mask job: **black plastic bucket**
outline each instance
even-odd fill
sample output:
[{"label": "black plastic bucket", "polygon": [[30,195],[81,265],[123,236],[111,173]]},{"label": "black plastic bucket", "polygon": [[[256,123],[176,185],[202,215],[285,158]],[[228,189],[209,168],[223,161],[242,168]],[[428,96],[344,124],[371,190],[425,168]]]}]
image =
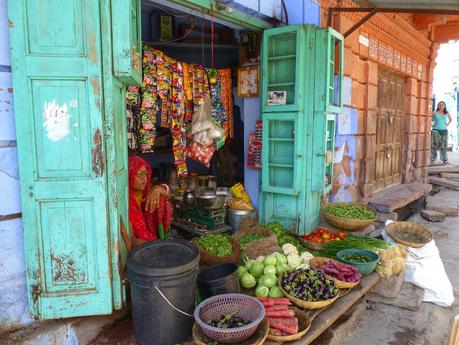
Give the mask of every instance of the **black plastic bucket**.
[{"label": "black plastic bucket", "polygon": [[228,263],[224,264],[219,264],[210,266],[200,271],[198,278],[198,285],[202,298],[205,299],[216,295],[228,293],[240,293],[240,287],[237,273],[238,265]]},{"label": "black plastic bucket", "polygon": [[174,345],[182,342],[192,336],[193,314],[195,303],[196,281],[199,268],[199,252],[193,244],[180,240],[159,240],[147,243],[135,248],[130,254],[127,261],[128,277],[130,283],[134,334],[144,345]]}]

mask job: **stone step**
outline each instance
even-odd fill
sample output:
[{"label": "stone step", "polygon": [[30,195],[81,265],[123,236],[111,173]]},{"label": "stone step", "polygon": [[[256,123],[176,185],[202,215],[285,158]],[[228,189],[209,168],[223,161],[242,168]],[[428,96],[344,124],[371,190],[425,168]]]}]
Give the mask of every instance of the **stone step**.
[{"label": "stone step", "polygon": [[459,208],[457,204],[458,203],[451,202],[451,200],[446,200],[442,197],[438,196],[428,196],[426,200],[426,208],[427,210],[431,210],[443,213],[447,216],[458,216],[459,212]]},{"label": "stone step", "polygon": [[427,171],[429,175],[438,175],[444,173],[459,173],[459,166],[434,166],[430,167],[427,167]]},{"label": "stone step", "polygon": [[376,193],[373,197],[368,200],[368,204],[374,208],[379,212],[388,213],[392,212],[397,209],[401,208],[426,195],[432,190],[432,185],[420,183],[413,183],[409,184],[403,184],[387,188],[380,192]]},{"label": "stone step", "polygon": [[421,216],[425,219],[432,222],[441,222],[445,220],[445,215],[444,213],[432,210],[422,210],[421,212]]},{"label": "stone step", "polygon": [[440,176],[442,178],[458,181],[459,181],[459,173],[441,173]]},{"label": "stone step", "polygon": [[449,180],[444,178],[434,177],[430,177],[429,180],[430,183],[450,189],[457,190],[459,190],[459,182],[453,180]]}]

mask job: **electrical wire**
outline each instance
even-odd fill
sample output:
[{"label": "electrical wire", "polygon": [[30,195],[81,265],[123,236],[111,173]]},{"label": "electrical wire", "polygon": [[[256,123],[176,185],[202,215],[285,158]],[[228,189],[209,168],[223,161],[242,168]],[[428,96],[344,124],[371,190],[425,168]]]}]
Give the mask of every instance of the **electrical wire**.
[{"label": "electrical wire", "polygon": [[281,4],[285,14],[285,17],[286,25],[289,25],[288,13],[285,2],[284,0],[281,0]]},{"label": "electrical wire", "polygon": [[[185,38],[191,33],[194,28],[196,21],[196,17],[192,16],[192,22],[191,26],[184,35],[178,38],[172,40],[164,41],[155,41],[158,43],[166,43],[179,41]],[[152,42],[150,43],[154,43],[156,42]]]},{"label": "electrical wire", "polygon": [[142,2],[142,5],[145,5],[151,7],[157,8],[169,15],[179,18],[186,17],[192,15],[192,13],[180,14],[171,12],[160,5],[156,4],[152,4],[147,2]]}]

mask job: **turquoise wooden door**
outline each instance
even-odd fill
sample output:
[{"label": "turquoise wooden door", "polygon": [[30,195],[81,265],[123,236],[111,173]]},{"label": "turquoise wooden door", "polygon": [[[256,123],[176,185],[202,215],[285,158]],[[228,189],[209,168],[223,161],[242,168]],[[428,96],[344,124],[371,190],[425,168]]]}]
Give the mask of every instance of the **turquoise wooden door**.
[{"label": "turquoise wooden door", "polygon": [[105,141],[105,131],[103,119],[103,89],[99,1],[89,0],[10,0],[8,9],[10,24],[10,38],[12,55],[14,96],[26,259],[26,266],[30,307],[35,316],[43,319],[111,313],[113,308],[109,254],[109,227],[107,215],[107,181]]},{"label": "turquoise wooden door", "polygon": [[110,221],[111,262],[113,297],[114,309],[120,309],[125,301],[125,287],[124,280],[127,252],[126,242],[121,233],[122,224],[128,233],[128,242],[130,239],[128,209],[128,180],[126,118],[125,92],[127,84],[139,84],[142,78],[141,61],[141,34],[140,11],[140,0],[113,0],[103,2],[105,6],[109,6],[110,10],[102,11],[102,37],[112,37],[102,41],[104,76],[105,104],[105,119],[108,130],[106,138],[107,146],[107,164],[109,217]]}]

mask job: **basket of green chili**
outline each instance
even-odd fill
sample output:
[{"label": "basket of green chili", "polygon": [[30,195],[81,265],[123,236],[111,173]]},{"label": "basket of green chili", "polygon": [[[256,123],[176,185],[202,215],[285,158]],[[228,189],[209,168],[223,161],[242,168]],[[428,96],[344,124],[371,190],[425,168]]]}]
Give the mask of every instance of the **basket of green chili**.
[{"label": "basket of green chili", "polygon": [[322,213],[325,218],[332,226],[349,231],[354,231],[359,230],[373,223],[377,217],[376,211],[372,208],[370,206],[356,203],[345,203],[338,202],[334,203],[331,203],[321,208]]},{"label": "basket of green chili", "polygon": [[230,263],[238,264],[240,252],[240,246],[237,241],[227,236],[220,234],[208,234],[192,240],[197,247],[200,253],[200,266],[209,266],[217,264]]}]

